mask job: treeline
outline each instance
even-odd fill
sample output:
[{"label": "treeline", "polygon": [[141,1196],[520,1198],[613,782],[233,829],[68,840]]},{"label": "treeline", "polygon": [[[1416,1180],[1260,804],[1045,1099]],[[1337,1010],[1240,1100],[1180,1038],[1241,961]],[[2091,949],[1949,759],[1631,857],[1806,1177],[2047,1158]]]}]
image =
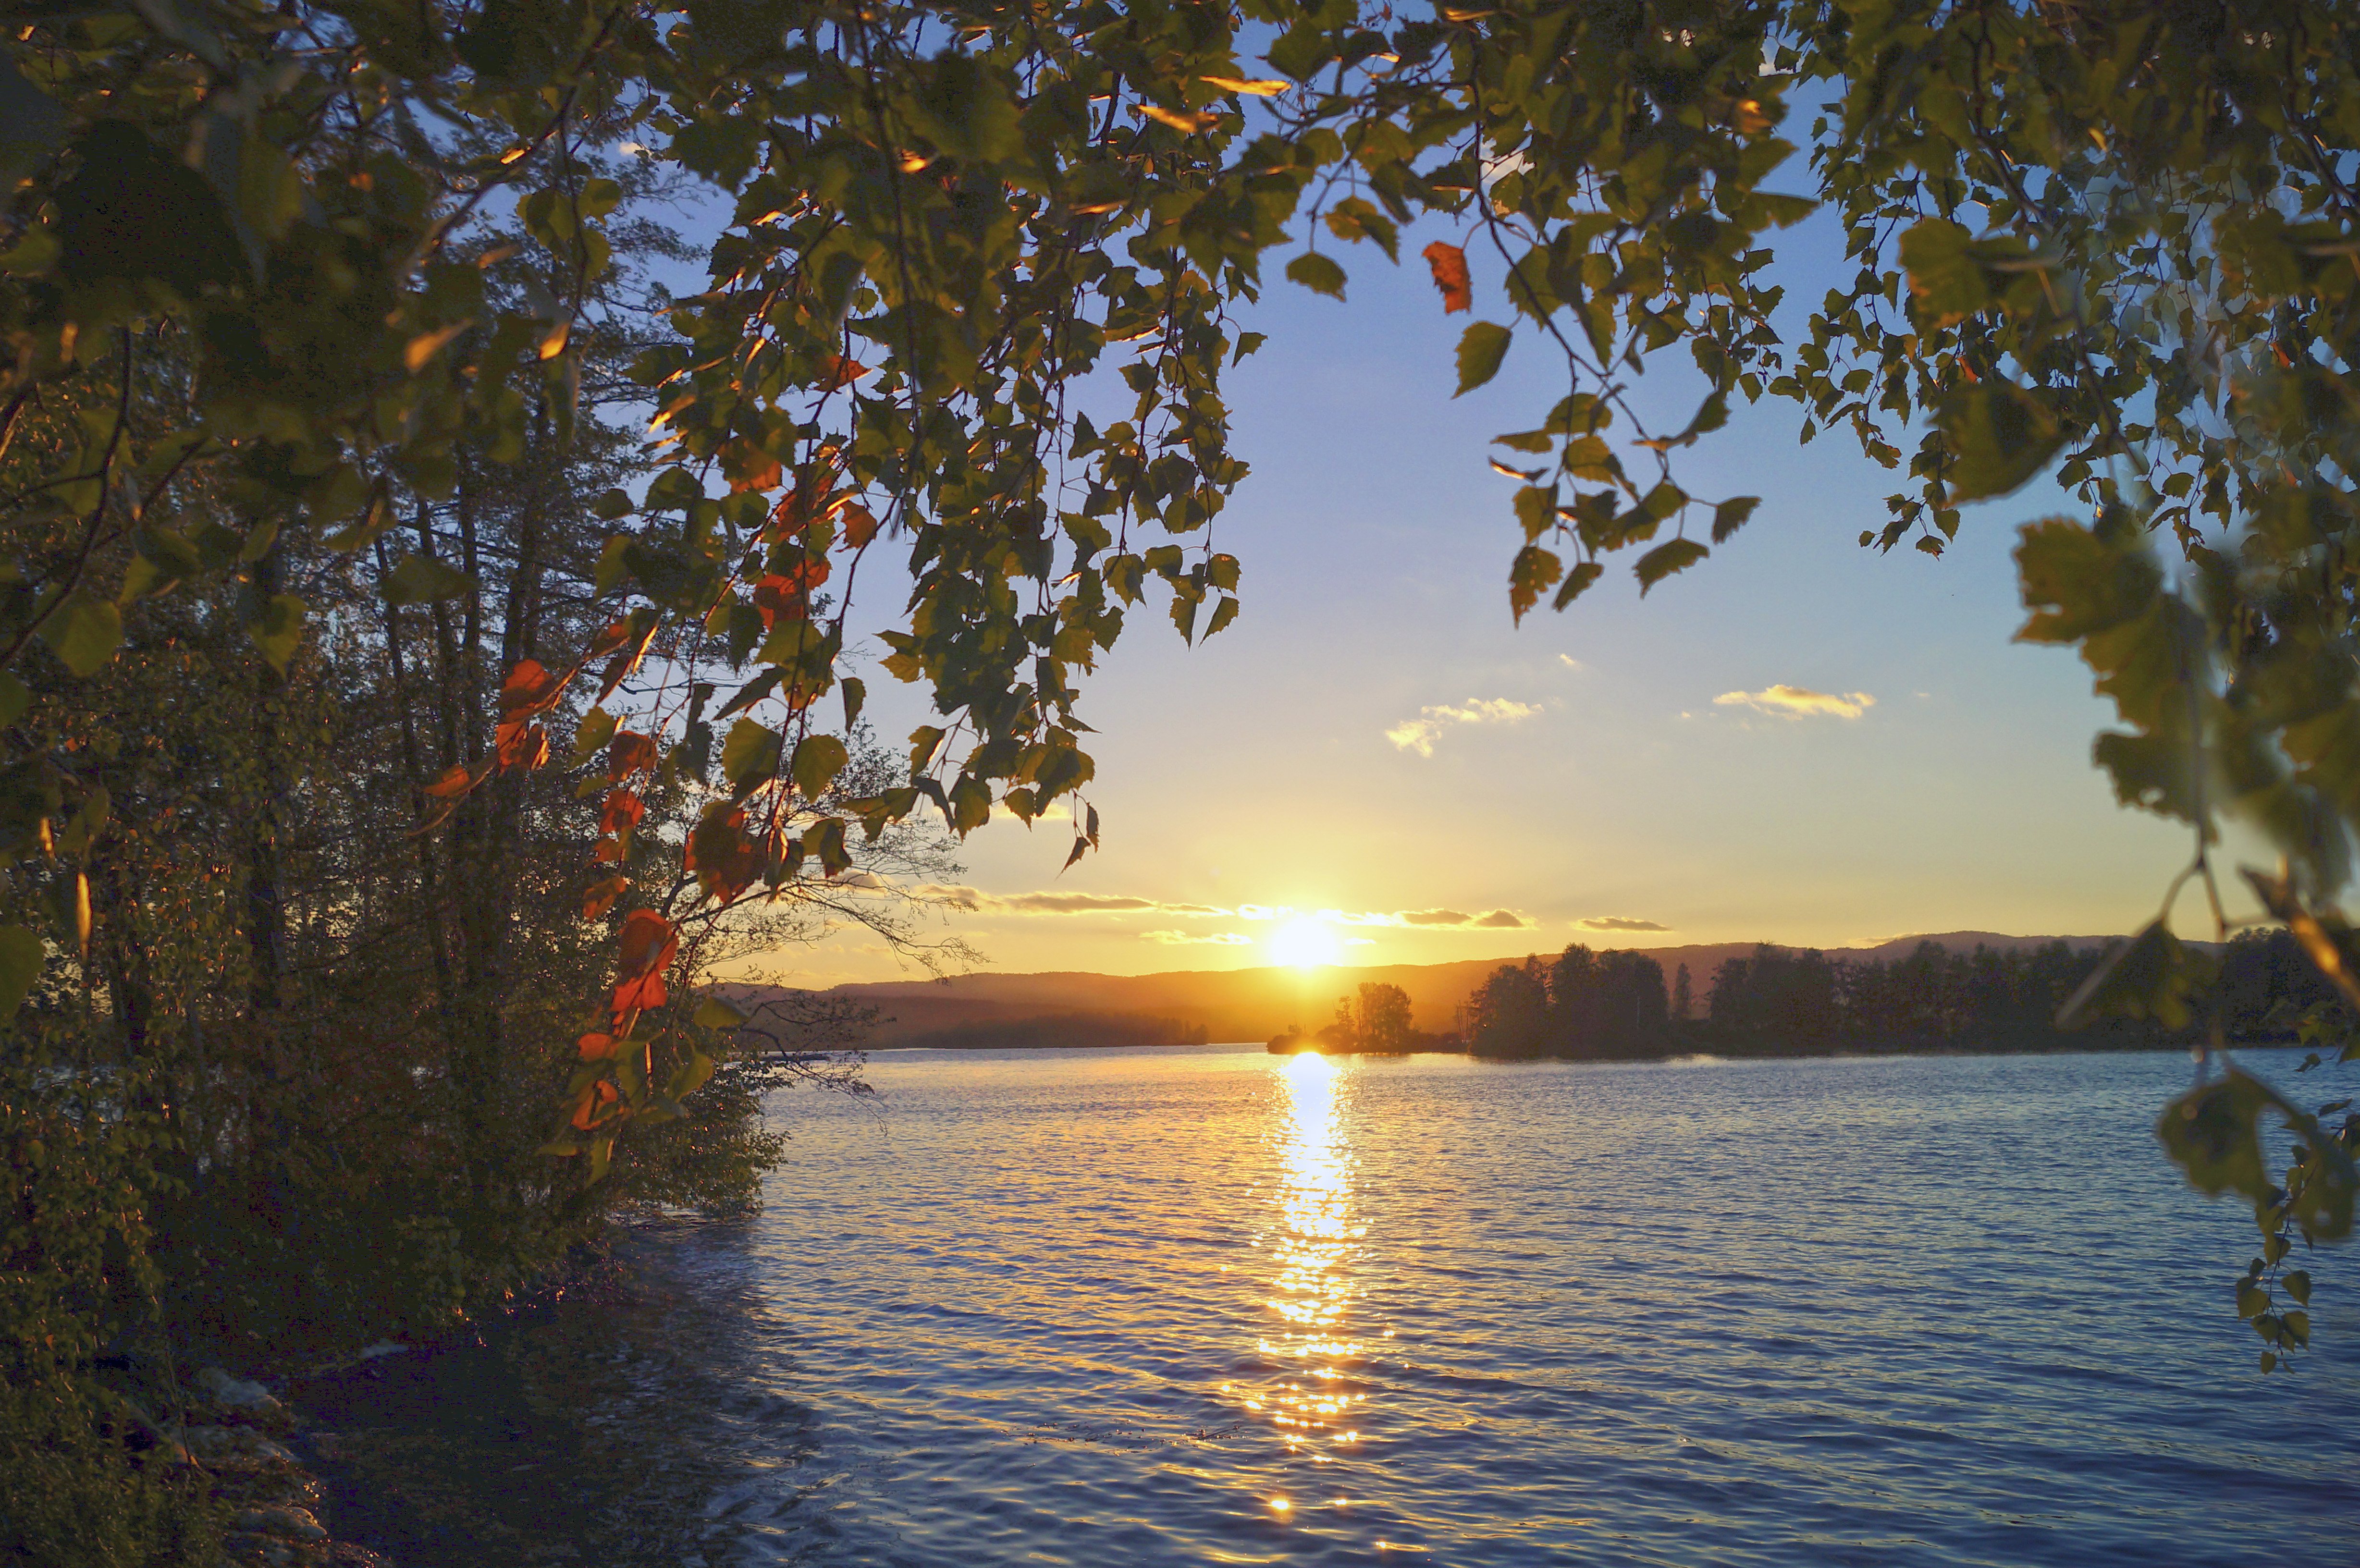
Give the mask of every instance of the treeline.
[{"label": "treeline", "polygon": [[[1797,1055],[1857,1051],[2149,1049],[2182,1043],[2196,1026],[2175,1030],[2149,1019],[2104,1018],[2070,1029],[2059,1027],[2058,1013],[2105,959],[2104,952],[2056,942],[2027,950],[1956,952],[1928,942],[1901,959],[1861,961],[1762,945],[1752,956],[1723,961],[1695,1001],[1692,978],[1683,965],[1668,988],[1659,964],[1642,954],[1570,947],[1556,960],[1502,966],[1477,990],[1468,1007],[1470,1047],[1476,1054],[1508,1058],[1643,1059],[1691,1051],[1736,1055]],[[2326,1022],[2344,1022],[2343,1004],[2288,932],[2244,932],[2221,953],[2212,995],[2227,1038],[2247,1043],[2291,1039],[2298,1018],[2323,1011]]]},{"label": "treeline", "polygon": [[[716,793],[696,768],[660,766],[629,715],[655,705],[716,706],[714,684],[662,681],[684,670],[727,681],[729,648],[690,628],[613,669],[606,709],[572,695],[518,721],[510,672],[528,660],[562,668],[608,634],[601,576],[615,571],[602,498],[649,472],[643,396],[626,371],[649,343],[651,300],[624,270],[585,301],[572,335],[579,397],[525,408],[521,438],[460,439],[447,471],[389,474],[367,528],[331,541],[290,526],[309,483],[268,441],[203,484],[149,485],[135,528],[91,529],[79,516],[17,511],[4,544],[20,560],[83,551],[115,581],[175,551],[224,554],[245,564],[168,596],[123,596],[115,657],[79,670],[73,644],[36,646],[0,689],[0,721],[27,761],[0,773],[0,833],[17,856],[0,878],[0,922],[80,932],[48,960],[23,1010],[0,1021],[0,1560],[130,1564],[209,1558],[207,1516],[188,1468],[142,1467],[119,1434],[170,1429],[177,1390],[198,1356],[251,1368],[268,1356],[437,1332],[530,1289],[617,1216],[661,1207],[741,1210],[784,1144],[761,1120],[763,1096],[791,1081],[849,1082],[834,1052],[856,1040],[859,1020],[815,1003],[781,1005],[732,1039],[686,985],[641,983],[632,1020],[613,1016],[617,926],[682,885],[683,844]],[[202,346],[162,326],[126,331],[86,349],[83,374],[6,408],[0,487],[34,487],[57,454],[118,419],[160,430],[185,418]],[[865,920],[896,941],[907,931],[890,898],[814,883],[778,903],[715,904],[679,926],[676,978]],[[950,870],[936,840],[900,827],[847,850],[862,871],[940,877]],[[482,286],[492,299],[562,287],[547,266],[485,235]],[[664,1108],[609,1151],[588,1143],[618,1080],[653,1091]],[[848,724],[842,796],[884,788],[902,768]],[[615,223],[627,261],[681,254],[652,223]],[[496,770],[511,750],[547,747],[549,767]],[[311,613],[275,629],[273,604],[299,600]],[[649,177],[613,171],[634,196]]]}]

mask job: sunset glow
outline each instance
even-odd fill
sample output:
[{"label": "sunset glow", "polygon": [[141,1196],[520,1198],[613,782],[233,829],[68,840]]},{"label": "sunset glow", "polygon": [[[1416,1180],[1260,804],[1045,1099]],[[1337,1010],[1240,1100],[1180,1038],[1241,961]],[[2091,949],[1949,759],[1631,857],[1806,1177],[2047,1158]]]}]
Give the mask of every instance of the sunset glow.
[{"label": "sunset glow", "polygon": [[1342,944],[1338,936],[1318,920],[1301,916],[1278,928],[1266,941],[1273,963],[1306,969],[1337,964],[1342,957]]}]

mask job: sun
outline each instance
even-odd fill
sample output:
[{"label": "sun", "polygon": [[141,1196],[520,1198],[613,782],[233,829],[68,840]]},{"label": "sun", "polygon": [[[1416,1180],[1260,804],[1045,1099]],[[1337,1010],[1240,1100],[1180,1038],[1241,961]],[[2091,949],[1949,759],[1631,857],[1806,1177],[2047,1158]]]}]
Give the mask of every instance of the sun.
[{"label": "sun", "polygon": [[1280,964],[1304,969],[1335,965],[1341,958],[1341,944],[1337,936],[1317,919],[1301,916],[1280,927],[1267,939],[1271,954]]}]

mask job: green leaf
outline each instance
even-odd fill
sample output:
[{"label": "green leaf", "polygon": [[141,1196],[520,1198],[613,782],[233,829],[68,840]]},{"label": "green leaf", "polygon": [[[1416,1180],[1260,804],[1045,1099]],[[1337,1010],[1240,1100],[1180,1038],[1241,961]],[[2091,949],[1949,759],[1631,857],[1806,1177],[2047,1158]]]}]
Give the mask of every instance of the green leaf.
[{"label": "green leaf", "polygon": [[2113,951],[2060,1008],[2057,1019],[2060,1029],[2074,1029],[2100,1017],[2123,1017],[2136,1019],[2153,1018],[2168,1029],[2186,1028],[2191,1017],[2189,998],[2204,976],[2206,961],[2186,948],[2159,919]]},{"label": "green leaf", "polygon": [[116,606],[77,589],[52,613],[41,629],[40,636],[74,676],[88,678],[110,661],[122,638],[122,621]]},{"label": "green leaf", "polygon": [[780,740],[778,734],[750,718],[740,718],[734,724],[723,744],[722,761],[723,775],[743,794],[775,777]]},{"label": "green leaf", "polygon": [[1718,545],[1724,542],[1749,521],[1761,499],[1755,496],[1740,496],[1722,501],[1715,508],[1710,538],[1713,544]]},{"label": "green leaf", "polygon": [[697,1027],[717,1030],[738,1029],[749,1020],[748,1016],[717,996],[707,996],[694,1014],[693,1021]]},{"label": "green leaf", "polygon": [[825,818],[808,826],[802,836],[802,843],[806,853],[820,861],[825,876],[832,877],[850,867],[850,858],[845,848],[845,823],[836,818]]},{"label": "green leaf", "polygon": [[38,981],[45,962],[45,945],[38,934],[23,927],[0,927],[0,1015],[13,1014],[27,996]]},{"label": "green leaf", "polygon": [[14,724],[27,711],[30,699],[29,691],[20,680],[7,671],[0,670],[0,727]]},{"label": "green leaf", "polygon": [[703,1052],[691,1050],[686,1061],[675,1073],[666,1089],[666,1097],[676,1101],[686,1097],[708,1082],[716,1067],[714,1059]]},{"label": "green leaf", "polygon": [[577,727],[574,744],[574,754],[577,759],[585,759],[609,743],[617,726],[617,720],[600,707],[593,707],[584,716]]},{"label": "green leaf", "polygon": [[2250,1319],[2267,1311],[2270,1301],[2267,1292],[2250,1281],[2243,1281],[2237,1286],[2235,1293],[2235,1310],[2240,1319]]},{"label": "green leaf", "polygon": [[2281,1281],[2289,1295],[2298,1302],[2307,1306],[2311,1299],[2311,1278],[2306,1270],[2292,1270],[2286,1274]]},{"label": "green leaf", "polygon": [[1710,553],[1707,547],[1696,541],[1684,539],[1674,539],[1649,551],[1639,560],[1634,569],[1640,582],[1643,597],[1659,581],[1706,558]]},{"label": "green leaf", "polygon": [[1969,231],[1955,222],[1936,216],[1920,220],[1901,236],[1900,256],[1907,273],[1913,310],[1924,328],[1950,326],[1984,310],[1993,301],[1983,268],[1969,253],[1974,240]]},{"label": "green leaf", "polygon": [[2064,442],[2065,434],[2044,397],[2010,383],[1989,381],[1945,398],[1937,414],[1937,423],[1956,445],[1957,458],[1949,472],[1949,506],[2008,495],[2040,474]]},{"label": "green leaf", "polygon": [[814,735],[805,736],[795,747],[792,766],[792,773],[797,788],[806,800],[818,800],[848,761],[848,753],[843,742],[833,735]]},{"label": "green leaf", "polygon": [[1603,566],[1597,561],[1580,561],[1570,569],[1554,598],[1552,607],[1560,612],[1603,575]]},{"label": "green leaf", "polygon": [[2242,1073],[2233,1073],[2223,1080],[2198,1087],[2169,1104],[2158,1120],[2157,1134],[2170,1159],[2198,1191],[2215,1196],[2234,1191],[2259,1206],[2267,1204],[2275,1190],[2266,1169],[2256,1120],[2268,1099],[2255,1082]]},{"label": "green leaf", "polygon": [[387,603],[398,606],[446,601],[468,593],[475,584],[468,574],[434,558],[414,552],[405,556],[385,578],[383,586]]},{"label": "green leaf", "polygon": [[1284,273],[1289,279],[1320,293],[1329,295],[1340,300],[1345,298],[1346,275],[1341,267],[1330,258],[1315,252],[1307,252],[1290,260]]},{"label": "green leaf", "polygon": [[307,609],[305,603],[294,594],[283,593],[273,596],[264,607],[261,616],[247,626],[247,632],[271,667],[283,676],[290,660],[300,643]]},{"label": "green leaf", "polygon": [[1459,384],[1454,397],[1485,384],[1498,373],[1513,337],[1512,330],[1486,321],[1477,321],[1466,327],[1457,352]]}]

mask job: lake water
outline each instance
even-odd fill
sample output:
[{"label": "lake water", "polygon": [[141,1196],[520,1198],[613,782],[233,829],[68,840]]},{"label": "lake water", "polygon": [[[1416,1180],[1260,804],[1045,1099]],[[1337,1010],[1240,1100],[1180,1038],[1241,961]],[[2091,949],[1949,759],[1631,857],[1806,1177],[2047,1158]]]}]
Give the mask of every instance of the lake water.
[{"label": "lake water", "polygon": [[[563,1307],[487,1348],[386,1359],[305,1397],[333,1427],[335,1479],[359,1493],[341,1519],[414,1568],[499,1564],[1043,1563],[1836,1564],[2352,1563],[2360,1502],[2360,1277],[2344,1252],[2315,1258],[2314,1354],[2293,1377],[2262,1377],[2228,1290],[2257,1239],[2245,1213],[2186,1191],[2148,1130],[2191,1066],[2172,1054],[1605,1065],[1293,1058],[1218,1049],[1166,1051],[880,1054],[874,1102],[798,1094],[777,1106],[795,1142],[757,1221],[652,1225],[633,1244],[634,1285],[608,1300]],[[2255,1052],[2263,1072],[2291,1077],[2283,1053]]]}]

